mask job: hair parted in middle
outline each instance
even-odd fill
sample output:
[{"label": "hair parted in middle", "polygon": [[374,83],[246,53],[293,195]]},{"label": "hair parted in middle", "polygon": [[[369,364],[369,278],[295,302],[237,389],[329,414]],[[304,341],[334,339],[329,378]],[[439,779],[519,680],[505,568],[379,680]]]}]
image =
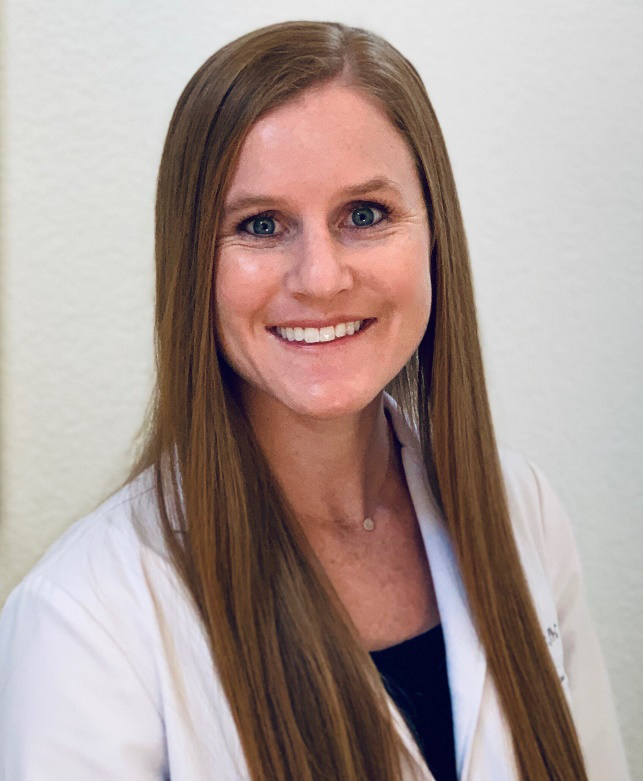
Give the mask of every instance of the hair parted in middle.
[{"label": "hair parted in middle", "polygon": [[152,468],[164,539],[173,563],[193,599],[209,641],[214,664],[232,711],[252,781],[397,781],[411,761],[390,717],[389,701],[378,672],[255,441],[235,386],[235,377],[217,345],[216,281],[218,228],[226,194],[245,139],[259,117],[334,79],[354,89],[381,108],[411,150],[426,201],[431,239],[430,268],[433,296],[429,325],[415,355],[389,388],[419,435],[427,473],[456,552],[471,611],[513,739],[521,778],[578,781],[586,777],[574,726],[531,601],[512,532],[484,380],[467,245],[453,175],[439,124],[418,72],[391,44],[371,32],[334,23],[288,22],[258,29],[222,47],[199,68],[181,94],[169,127],[159,171],[156,210],[156,312],[157,382],[147,423],[143,450],[128,479]]}]

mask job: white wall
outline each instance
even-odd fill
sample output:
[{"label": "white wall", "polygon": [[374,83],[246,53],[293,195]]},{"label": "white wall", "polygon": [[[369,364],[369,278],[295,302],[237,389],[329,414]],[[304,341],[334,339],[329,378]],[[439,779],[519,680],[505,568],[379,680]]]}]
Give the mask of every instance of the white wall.
[{"label": "white wall", "polygon": [[643,278],[642,55],[643,17],[640,2],[605,0],[527,3],[436,0],[354,3],[332,0],[308,8],[295,1],[230,3],[4,0],[3,226],[0,304],[2,321],[2,522],[0,526],[0,600],[62,530],[101,499],[124,473],[152,380],[153,204],[156,171],[165,130],[180,90],[200,63],[223,43],[254,27],[289,18],[331,19],[368,27],[385,35],[415,63],[424,78],[445,132],[462,200],[473,259],[484,348],[499,438],[533,458],[548,474],[573,519],[585,569],[588,595],[614,686],[633,771],[643,774],[643,744],[637,741],[643,695],[639,650],[643,645],[641,542],[642,489],[638,471],[643,463],[641,309]]}]

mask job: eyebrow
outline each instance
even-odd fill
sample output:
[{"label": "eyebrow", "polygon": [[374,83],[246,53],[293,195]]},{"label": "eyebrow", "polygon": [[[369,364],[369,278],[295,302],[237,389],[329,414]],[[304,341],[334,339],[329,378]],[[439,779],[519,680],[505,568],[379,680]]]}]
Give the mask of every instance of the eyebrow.
[{"label": "eyebrow", "polygon": [[[259,208],[276,205],[283,200],[267,195],[252,195],[243,193],[224,205],[223,214],[226,216],[250,208]],[[390,190],[400,195],[400,187],[391,179],[385,176],[379,176],[365,182],[345,188],[339,191],[338,196],[346,198],[355,197],[378,190]]]}]

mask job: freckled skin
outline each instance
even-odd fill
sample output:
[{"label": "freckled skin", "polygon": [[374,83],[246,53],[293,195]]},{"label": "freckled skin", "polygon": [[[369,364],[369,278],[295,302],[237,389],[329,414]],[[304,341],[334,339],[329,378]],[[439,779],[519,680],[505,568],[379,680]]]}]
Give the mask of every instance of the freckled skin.
[{"label": "freckled skin", "polygon": [[[244,400],[249,406],[321,420],[353,414],[367,407],[410,358],[426,329],[431,305],[428,220],[421,187],[410,150],[380,108],[354,89],[336,83],[307,91],[299,100],[270,112],[253,127],[246,140],[225,202],[229,204],[241,195],[269,196],[258,208],[225,216],[218,240],[219,251],[216,278],[217,330],[226,359],[243,379]],[[342,313],[378,320],[357,338],[301,351],[285,344],[266,328],[294,320],[331,318]],[[350,216],[363,204],[383,203],[393,208],[390,215],[367,227],[356,227]],[[237,227],[240,220],[268,211],[274,221],[275,235],[255,237]],[[346,198],[341,191],[377,177],[388,177],[397,189],[382,189]]]}]

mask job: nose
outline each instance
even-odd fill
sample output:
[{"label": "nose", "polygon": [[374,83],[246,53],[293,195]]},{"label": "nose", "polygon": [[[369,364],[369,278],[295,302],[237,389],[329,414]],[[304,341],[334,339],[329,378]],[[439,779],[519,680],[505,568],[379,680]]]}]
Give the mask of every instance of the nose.
[{"label": "nose", "polygon": [[286,286],[291,294],[328,300],[333,298],[343,291],[350,289],[353,284],[353,276],[347,255],[347,249],[326,225],[315,227],[308,227],[303,229],[291,247],[292,259],[286,277]]}]

